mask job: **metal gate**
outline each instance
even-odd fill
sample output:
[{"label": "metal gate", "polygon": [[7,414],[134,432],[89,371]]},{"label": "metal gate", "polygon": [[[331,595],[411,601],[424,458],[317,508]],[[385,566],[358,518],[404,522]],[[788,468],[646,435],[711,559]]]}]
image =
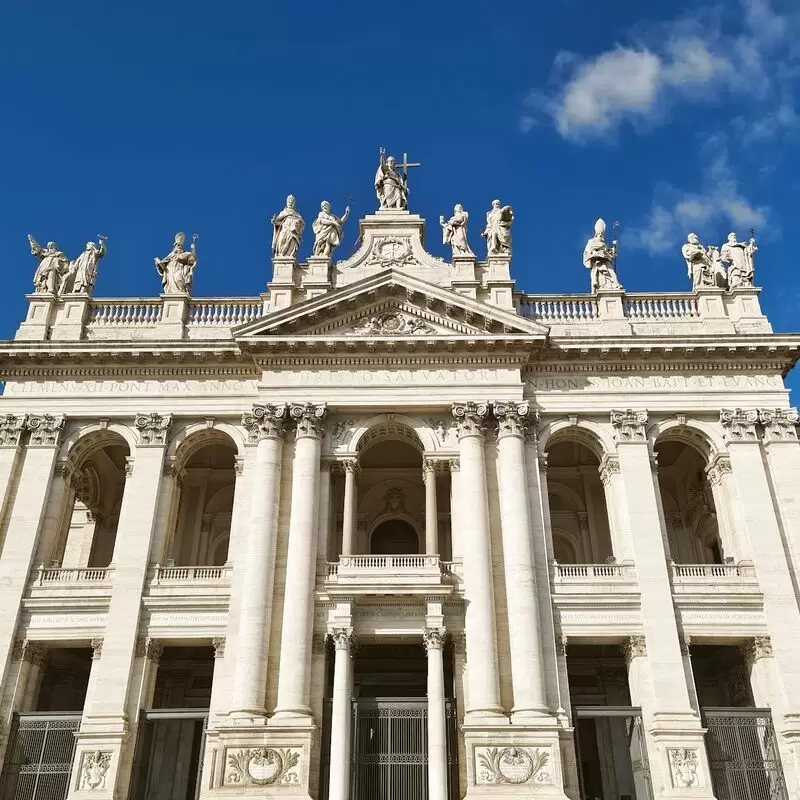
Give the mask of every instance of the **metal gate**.
[{"label": "metal gate", "polygon": [[427,800],[428,794],[427,766],[428,758],[427,733],[427,701],[415,699],[357,700],[353,701],[352,782],[354,800],[404,800],[408,798]]},{"label": "metal gate", "polygon": [[707,729],[706,744],[714,793],[718,800],[788,800],[788,796],[770,709],[714,708],[704,708],[703,713],[704,723]]},{"label": "metal gate", "polygon": [[0,800],[63,800],[67,796],[76,746],[75,734],[80,726],[81,714],[47,714],[23,713],[14,715],[4,767],[0,781]]}]

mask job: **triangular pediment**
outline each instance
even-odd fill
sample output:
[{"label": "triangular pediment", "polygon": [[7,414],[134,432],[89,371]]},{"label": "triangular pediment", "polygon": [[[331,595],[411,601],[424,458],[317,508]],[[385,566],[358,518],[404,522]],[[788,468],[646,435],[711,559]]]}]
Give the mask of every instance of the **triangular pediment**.
[{"label": "triangular pediment", "polygon": [[399,270],[388,269],[348,286],[273,312],[233,330],[236,340],[250,340],[265,337],[313,337],[358,339],[369,338],[402,338],[512,336],[545,337],[549,331],[546,327],[506,310],[478,301],[449,289],[433,285]]}]

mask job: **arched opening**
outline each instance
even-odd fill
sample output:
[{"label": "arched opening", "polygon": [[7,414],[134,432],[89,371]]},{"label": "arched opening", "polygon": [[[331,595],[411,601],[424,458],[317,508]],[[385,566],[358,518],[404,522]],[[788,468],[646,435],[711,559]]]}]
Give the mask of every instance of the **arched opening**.
[{"label": "arched opening", "polygon": [[107,430],[92,433],[77,441],[69,453],[74,468],[67,467],[68,485],[65,505],[54,530],[43,537],[43,545],[49,539],[54,545],[45,559],[64,568],[106,568],[112,563],[126,478],[127,461],[130,455],[130,449],[123,436]]},{"label": "arched opening", "polygon": [[177,566],[222,566],[227,562],[236,477],[235,466],[236,450],[232,441],[225,435],[217,432],[194,441],[187,440],[176,457],[179,465],[180,491],[172,537],[167,546],[166,563]]},{"label": "arched opening", "polygon": [[399,518],[385,520],[378,524],[372,533],[371,540],[370,553],[377,555],[411,555],[420,553],[420,545],[418,532],[410,522]]},{"label": "arched opening", "polygon": [[588,444],[573,438],[564,437],[550,443],[547,450],[547,462],[548,498],[553,536],[553,556],[560,563],[605,563],[613,557],[613,553],[604,487],[599,477],[599,458]]},{"label": "arched opening", "polygon": [[658,458],[658,479],[671,556],[674,562],[680,564],[723,564],[725,556],[721,542],[716,508],[712,489],[706,474],[707,461],[704,455],[693,445],[675,438],[665,437],[657,441],[654,448]]}]

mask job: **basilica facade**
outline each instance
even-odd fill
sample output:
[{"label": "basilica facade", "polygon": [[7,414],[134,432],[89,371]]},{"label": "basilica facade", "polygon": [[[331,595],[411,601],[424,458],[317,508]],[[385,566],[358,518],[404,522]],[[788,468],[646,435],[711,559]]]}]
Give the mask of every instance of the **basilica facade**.
[{"label": "basilica facade", "polygon": [[484,259],[472,252],[463,207],[440,224],[453,258],[437,259],[424,249],[425,221],[407,209],[407,164],[382,156],[375,183],[380,209],[360,219],[360,247],[347,259],[334,258],[347,218],[325,204],[313,224],[313,255],[297,261],[305,226],[293,197],[273,220],[273,272],[265,293],[244,298],[195,298],[190,291],[200,255],[181,233],[156,267],[165,292],[148,299],[94,298],[92,290],[107,247],[101,239],[72,263],[54,244],[30,246],[39,263],[27,317],[0,353],[0,747],[2,800],[318,798],[322,800],[450,800],[505,797],[728,800],[796,798],[800,790],[800,440],[783,379],[798,358],[800,336],[773,332],[752,282],[755,243],[731,242],[722,255],[691,241],[692,291],[667,295],[626,293],[601,220],[585,250],[586,295],[533,295],[516,287],[511,269],[513,209],[495,201],[486,217]]}]

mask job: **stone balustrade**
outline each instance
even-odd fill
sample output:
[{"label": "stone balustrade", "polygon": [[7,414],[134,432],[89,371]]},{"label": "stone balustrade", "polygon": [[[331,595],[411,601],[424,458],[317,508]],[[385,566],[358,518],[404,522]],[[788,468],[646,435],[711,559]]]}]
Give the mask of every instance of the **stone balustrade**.
[{"label": "stone balustrade", "polygon": [[88,568],[69,568],[40,566],[36,572],[34,582],[36,586],[47,586],[63,584],[98,583],[112,581],[115,570],[109,567],[101,568],[94,567]]},{"label": "stone balustrade", "polygon": [[326,586],[351,587],[358,589],[366,589],[370,587],[374,589],[390,587],[394,590],[401,586],[413,590],[414,587],[437,586],[443,584],[443,569],[438,555],[352,555],[341,557],[339,561],[327,564]]},{"label": "stone balustrade", "polygon": [[221,582],[230,578],[233,569],[228,566],[166,566],[156,565],[153,571],[152,583],[156,585],[170,583]]}]

